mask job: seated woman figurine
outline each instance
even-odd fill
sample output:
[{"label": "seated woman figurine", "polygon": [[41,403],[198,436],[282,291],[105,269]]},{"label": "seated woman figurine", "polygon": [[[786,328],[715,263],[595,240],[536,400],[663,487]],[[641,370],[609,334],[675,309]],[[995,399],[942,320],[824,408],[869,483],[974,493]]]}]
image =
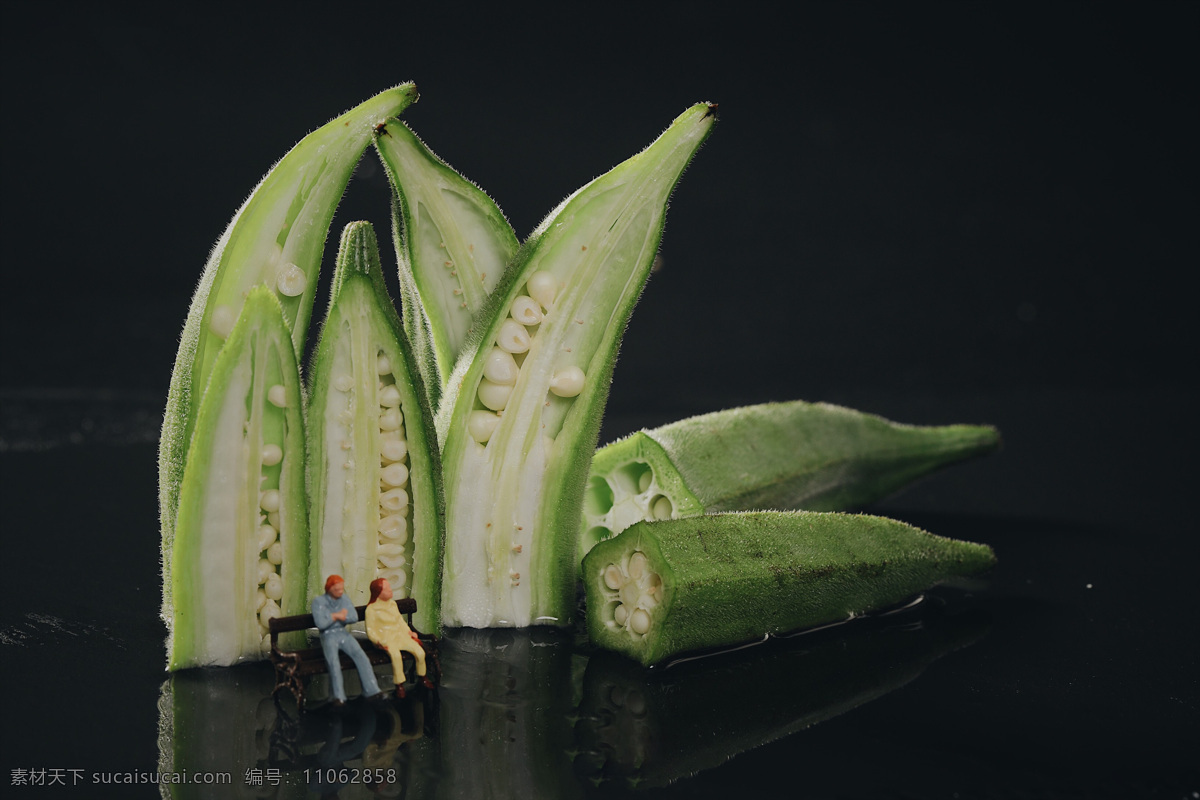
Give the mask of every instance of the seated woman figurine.
[{"label": "seated woman figurine", "polygon": [[370,600],[365,610],[366,630],[369,639],[388,653],[392,662],[395,693],[398,698],[405,698],[402,652],[410,652],[416,660],[417,674],[425,688],[433,688],[433,684],[426,676],[426,665],[425,652],[417,636],[408,626],[393,600],[393,593],[387,580],[380,578],[370,582]]}]

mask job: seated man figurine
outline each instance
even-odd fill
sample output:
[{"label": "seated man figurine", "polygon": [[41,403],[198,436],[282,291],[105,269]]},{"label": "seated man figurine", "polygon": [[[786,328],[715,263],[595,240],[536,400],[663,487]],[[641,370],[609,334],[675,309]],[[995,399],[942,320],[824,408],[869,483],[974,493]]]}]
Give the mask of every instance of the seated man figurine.
[{"label": "seated man figurine", "polygon": [[317,597],[312,602],[312,613],[320,635],[321,642],[329,672],[332,691],[334,696],[333,707],[340,708],[346,702],[339,651],[346,653],[355,664],[361,680],[363,695],[371,699],[380,698],[382,694],[369,661],[361,646],[345,626],[358,621],[357,612],[350,600],[344,596],[344,581],[339,575],[330,575],[325,582],[325,594]]},{"label": "seated man figurine", "polygon": [[433,689],[433,685],[426,675],[426,665],[425,652],[417,636],[408,626],[393,599],[393,593],[387,580],[380,577],[370,583],[370,601],[365,610],[367,634],[370,640],[387,652],[391,658],[396,697],[405,698],[402,652],[409,652],[415,657],[417,674],[425,688]]}]

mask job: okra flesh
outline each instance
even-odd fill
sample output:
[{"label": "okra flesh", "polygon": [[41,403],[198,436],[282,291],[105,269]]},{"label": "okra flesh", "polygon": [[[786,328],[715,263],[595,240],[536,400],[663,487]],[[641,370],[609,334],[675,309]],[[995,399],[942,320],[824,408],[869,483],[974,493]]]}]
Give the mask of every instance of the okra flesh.
[{"label": "okra flesh", "polygon": [[918,478],[951,463],[992,451],[1000,444],[995,428],[975,425],[915,426],[891,422],[881,417],[829,404],[796,401],[741,407],[688,418],[651,430],[644,430],[599,449],[593,460],[580,528],[580,561],[596,542],[609,538],[638,521],[687,517],[704,513],[761,509],[835,511],[852,509],[886,497]]},{"label": "okra flesh", "polygon": [[865,515],[796,511],[727,513],[673,520],[638,523],[616,537],[596,545],[583,562],[589,634],[594,643],[650,665],[678,654],[740,644],[774,634],[840,621],[895,604],[941,581],[982,571],[995,563],[991,549],[985,546],[938,537],[896,521]]},{"label": "okra flesh", "polygon": [[585,482],[621,335],[648,275],[659,242],[669,193],[714,122],[711,106],[701,103],[681,115],[651,147],[573,194],[540,225],[480,316],[479,337],[465,351],[448,383],[457,400],[444,402],[437,416],[446,472],[447,536],[442,615],[446,624],[476,627],[568,624],[574,603],[576,534]]},{"label": "okra flesh", "polygon": [[374,126],[382,120],[400,113],[417,98],[414,84],[404,84],[381,93],[306,136],[271,169],[234,216],[209,257],[191,303],[172,374],[159,449],[160,513],[163,544],[164,592],[164,619],[168,618],[171,599],[170,553],[175,532],[181,483],[201,399],[221,351],[251,287],[264,285],[272,289],[282,307],[289,335],[297,352],[303,352],[327,232],[337,205],[366,146],[370,143]]},{"label": "okra flesh", "polygon": [[169,665],[171,669],[209,665],[226,665],[263,658],[270,649],[268,622],[271,617],[305,613],[308,533],[304,494],[304,435],[299,374],[283,312],[269,288],[252,289],[214,367],[209,387],[201,404],[180,497],[178,526],[171,554],[174,605],[167,610]]},{"label": "okra flesh", "polygon": [[432,153],[404,123],[394,119],[376,133],[375,144],[394,190],[394,236],[399,265],[406,334],[418,345],[418,359],[434,399],[439,397],[473,324],[518,248],[517,237],[500,209],[488,195]]},{"label": "okra flesh", "polygon": [[321,594],[327,575],[338,574],[345,579],[347,596],[357,605],[369,601],[369,583],[377,577],[387,578],[397,597],[415,597],[419,606],[413,622],[422,630],[437,631],[439,624],[442,531],[439,463],[426,398],[394,310],[383,286],[376,239],[369,223],[351,223],[343,234],[331,304],[320,338],[312,372],[309,405],[308,459],[312,537],[309,595]]}]

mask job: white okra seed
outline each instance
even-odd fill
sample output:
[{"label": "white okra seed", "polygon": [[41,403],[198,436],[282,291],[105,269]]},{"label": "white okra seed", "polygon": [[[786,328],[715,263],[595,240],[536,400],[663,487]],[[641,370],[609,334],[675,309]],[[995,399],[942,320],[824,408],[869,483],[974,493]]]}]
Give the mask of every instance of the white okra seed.
[{"label": "white okra seed", "polygon": [[381,353],[377,355],[376,366],[377,375],[387,375],[391,373],[391,366],[388,357],[384,354]]},{"label": "white okra seed", "polygon": [[645,635],[649,630],[651,626],[651,619],[649,613],[644,609],[639,608],[634,611],[630,617],[630,627],[634,633],[641,635]]},{"label": "white okra seed", "polygon": [[353,387],[354,383],[353,379],[350,375],[344,374],[338,376],[333,383],[334,387],[340,392],[349,392]]},{"label": "white okra seed", "polygon": [[480,383],[478,391],[479,398],[484,406],[494,411],[503,410],[506,406],[513,389],[512,385],[494,383],[484,378]]},{"label": "white okra seed", "polygon": [[400,487],[407,482],[409,474],[408,468],[402,463],[396,462],[384,468],[380,472],[381,483],[389,488]]},{"label": "white okra seed", "polygon": [[290,297],[300,296],[305,290],[307,283],[307,276],[304,271],[294,264],[289,263],[281,266],[278,271],[276,278],[276,287],[280,294]]},{"label": "white okra seed", "polygon": [[525,326],[530,326],[538,324],[543,320],[543,315],[537,302],[531,297],[520,295],[514,301],[510,310],[511,317],[518,322]]},{"label": "white okra seed", "polygon": [[498,347],[493,347],[485,362],[484,369],[484,377],[494,383],[508,385],[515,384],[519,373],[519,368],[511,353]]},{"label": "white okra seed", "polygon": [[614,611],[614,619],[617,624],[621,626],[625,625],[628,619],[629,614],[628,609],[624,604],[618,604]]},{"label": "white okra seed", "polygon": [[265,558],[261,558],[257,563],[258,584],[261,585],[268,579],[270,575],[275,574],[275,565]]},{"label": "white okra seed", "polygon": [[396,488],[385,492],[380,495],[380,506],[390,511],[398,511],[408,505],[409,499],[407,492],[404,489]]},{"label": "white okra seed", "polygon": [[652,470],[648,469],[640,475],[638,482],[638,492],[643,493],[649,490],[651,485],[653,482],[653,474]]},{"label": "white okra seed", "polygon": [[605,584],[609,589],[616,590],[620,589],[623,583],[623,577],[619,567],[615,564],[610,564],[605,568],[604,575]]},{"label": "white okra seed", "polygon": [[386,407],[396,407],[400,405],[401,399],[399,391],[393,383],[384,387],[379,393],[379,405]]},{"label": "white okra seed", "polygon": [[278,490],[271,489],[265,491],[260,494],[260,507],[267,512],[277,512],[280,508],[280,496]]},{"label": "white okra seed", "polygon": [[281,610],[276,601],[269,599],[259,612],[259,619],[261,624],[265,627],[269,626],[269,620],[272,618],[277,618],[282,616]]},{"label": "white okra seed", "polygon": [[225,305],[219,305],[214,308],[209,325],[210,329],[213,333],[221,338],[227,338],[232,329],[237,317],[237,312],[229,306]]},{"label": "white okra seed", "polygon": [[549,309],[555,300],[558,289],[558,282],[554,275],[545,271],[538,271],[529,277],[527,284],[528,294],[544,308]]},{"label": "white okra seed", "polygon": [[277,573],[273,573],[267,577],[263,587],[264,592],[269,599],[277,602],[282,598],[283,592],[283,585],[281,577]]},{"label": "white okra seed", "polygon": [[269,598],[261,587],[256,590],[256,614],[260,611]]},{"label": "white okra seed", "polygon": [[384,461],[391,462],[401,461],[407,455],[407,447],[405,442],[401,439],[391,440],[386,439],[381,442],[381,456]]},{"label": "white okra seed", "polygon": [[258,528],[257,541],[259,552],[264,551],[277,541],[277,530],[269,524],[263,524]]},{"label": "white okra seed", "polygon": [[281,530],[281,519],[279,511],[267,513],[268,523],[277,530]]},{"label": "white okra seed", "polygon": [[577,396],[581,392],[584,385],[585,375],[579,367],[572,365],[556,371],[550,383],[550,391],[560,397],[568,398]]},{"label": "white okra seed", "polygon": [[502,325],[497,338],[497,346],[510,353],[517,354],[527,352],[530,346],[530,334],[524,326],[512,319],[506,319]]},{"label": "white okra seed", "polygon": [[653,501],[652,508],[652,512],[655,519],[662,520],[671,519],[673,508],[671,501],[665,496],[660,495]]},{"label": "white okra seed", "polygon": [[279,463],[282,459],[283,454],[282,449],[278,444],[266,444],[263,449],[262,454],[262,464],[265,466],[273,466]]},{"label": "white okra seed", "polygon": [[379,546],[377,552],[377,559],[384,567],[394,569],[402,567],[406,562],[403,545],[392,543],[386,543]]},{"label": "white okra seed", "polygon": [[407,522],[405,517],[399,514],[381,517],[379,528],[379,532],[381,536],[387,539],[393,540],[400,544],[404,544],[407,540]]},{"label": "white okra seed", "polygon": [[629,576],[635,581],[640,580],[646,570],[647,558],[641,551],[636,551],[631,556],[629,561],[628,570]]},{"label": "white okra seed", "polygon": [[378,424],[381,431],[394,431],[400,429],[402,422],[402,418],[399,410],[393,408],[380,415]]},{"label": "white okra seed", "polygon": [[266,556],[268,561],[277,566],[283,563],[283,550],[282,543],[278,541],[274,541],[266,550]]},{"label": "white okra seed", "polygon": [[285,386],[278,384],[271,387],[267,393],[267,398],[270,403],[278,408],[285,408],[287,405],[287,398]]},{"label": "white okra seed", "polygon": [[476,410],[469,413],[467,424],[468,432],[472,439],[481,444],[486,443],[491,437],[500,421],[499,416],[491,411]]}]

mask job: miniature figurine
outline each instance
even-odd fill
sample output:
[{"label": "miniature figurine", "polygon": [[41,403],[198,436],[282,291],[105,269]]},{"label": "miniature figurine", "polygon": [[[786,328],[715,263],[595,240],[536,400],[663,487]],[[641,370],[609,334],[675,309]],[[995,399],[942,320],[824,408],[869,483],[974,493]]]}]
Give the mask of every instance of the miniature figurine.
[{"label": "miniature figurine", "polygon": [[392,602],[393,594],[387,579],[379,578],[370,583],[370,600],[365,610],[367,634],[370,640],[387,652],[391,658],[396,697],[405,698],[405,678],[402,659],[403,652],[410,652],[415,657],[417,674],[425,688],[430,689],[434,686],[426,675],[426,663],[425,652],[417,635],[407,625],[396,604]]},{"label": "miniature figurine", "polygon": [[339,650],[346,653],[355,664],[361,680],[363,695],[371,699],[380,698],[382,694],[369,661],[361,646],[345,627],[358,621],[356,609],[348,598],[344,596],[344,579],[337,575],[330,575],[325,582],[325,594],[314,598],[312,602],[312,612],[315,623],[320,633],[321,642],[329,672],[332,691],[334,696],[333,706],[338,709],[345,704],[346,698],[339,655]]}]

